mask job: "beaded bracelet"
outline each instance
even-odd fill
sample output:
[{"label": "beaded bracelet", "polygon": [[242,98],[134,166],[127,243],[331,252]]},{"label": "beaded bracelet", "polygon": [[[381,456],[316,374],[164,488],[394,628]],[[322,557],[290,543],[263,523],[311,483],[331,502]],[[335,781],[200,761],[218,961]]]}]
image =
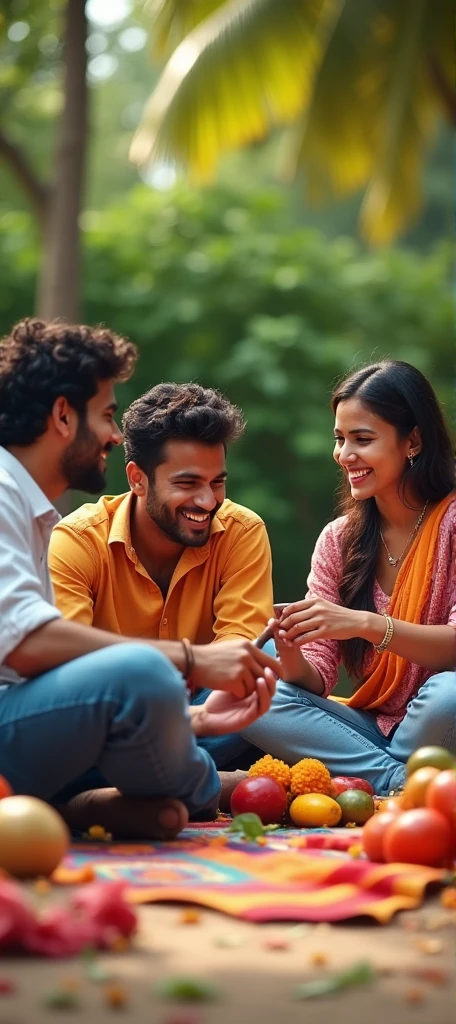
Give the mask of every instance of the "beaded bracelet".
[{"label": "beaded bracelet", "polygon": [[379,645],[373,645],[376,652],[380,654],[387,648],[391,641],[393,637],[394,631],[394,623],[392,618],[388,613],[383,613],[386,620],[387,626],[385,634],[382,641]]}]

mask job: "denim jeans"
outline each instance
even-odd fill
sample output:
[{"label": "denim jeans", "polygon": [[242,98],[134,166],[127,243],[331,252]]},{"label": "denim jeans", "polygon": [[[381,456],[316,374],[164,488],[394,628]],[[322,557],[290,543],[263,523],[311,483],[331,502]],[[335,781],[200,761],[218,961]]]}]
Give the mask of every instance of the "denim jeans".
[{"label": "denim jeans", "polygon": [[34,795],[50,802],[66,787],[78,791],[91,785],[74,785],[74,781],[92,771],[104,784],[117,787],[124,795],[179,798],[193,815],[217,806],[220,785],[213,759],[196,741],[190,726],[185,685],[179,672],[159,651],[140,643],[126,643],[106,648],[67,663],[40,676],[0,691],[0,773],[6,777],[16,793]]},{"label": "denim jeans", "polygon": [[372,713],[347,706],[312,694],[292,684],[279,682],[269,712],[243,732],[243,736],[266,752],[292,765],[304,757],[314,757],[323,761],[333,776],[342,774],[361,777],[370,782],[378,795],[385,795],[405,782],[405,763],[412,752],[420,746],[433,744],[442,746],[456,753],[456,671],[447,671],[432,676],[423,684],[415,698],[409,702],[404,718],[387,737],[381,732]]}]

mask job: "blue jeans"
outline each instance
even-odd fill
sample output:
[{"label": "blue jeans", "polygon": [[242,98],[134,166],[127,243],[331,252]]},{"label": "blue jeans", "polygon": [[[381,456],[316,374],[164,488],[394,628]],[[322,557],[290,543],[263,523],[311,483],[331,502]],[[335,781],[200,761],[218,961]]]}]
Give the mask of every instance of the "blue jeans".
[{"label": "blue jeans", "polygon": [[[217,807],[220,785],[215,766],[209,754],[197,744],[190,726],[185,685],[179,672],[159,651],[140,643],[126,643],[109,647],[70,662],[24,683],[11,686],[0,692],[0,772],[9,780],[14,792],[33,795],[52,802],[64,788],[93,769],[104,784],[118,788],[124,795],[179,798],[193,815]],[[75,786],[73,791],[90,788],[90,784]]]},{"label": "blue jeans", "polygon": [[405,784],[405,763],[412,752],[420,746],[432,744],[442,746],[456,753],[456,672],[448,671],[431,676],[421,687],[415,698],[409,702],[404,718],[387,737],[381,732],[372,713],[352,708],[312,694],[292,684],[279,682],[270,710],[260,719],[243,732],[243,736],[266,752],[292,765],[306,756],[323,760],[332,775],[345,775],[361,777],[370,782],[378,795],[384,795]]}]

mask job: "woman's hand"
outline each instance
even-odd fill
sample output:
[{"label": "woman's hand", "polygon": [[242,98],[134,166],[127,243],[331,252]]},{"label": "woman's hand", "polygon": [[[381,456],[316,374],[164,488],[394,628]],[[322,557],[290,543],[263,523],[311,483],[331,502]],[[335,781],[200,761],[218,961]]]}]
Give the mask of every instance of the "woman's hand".
[{"label": "woman's hand", "polygon": [[283,681],[304,685],[307,678],[308,663],[305,659],[298,645],[293,644],[291,641],[285,640],[279,635],[280,628],[278,619],[269,620],[267,629],[270,636],[274,641],[281,666],[282,666],[281,677]]},{"label": "woman's hand", "polygon": [[329,639],[334,640],[346,640],[356,637],[362,637],[368,628],[366,612],[346,608],[328,601],[319,597],[311,597],[304,600],[292,603],[284,610],[279,621],[279,627],[277,635],[279,641],[300,646],[315,640]]},{"label": "woman's hand", "polygon": [[240,731],[250,725],[269,709],[276,685],[276,677],[270,668],[265,667],[263,677],[257,678],[255,690],[246,697],[240,698],[226,691],[218,690],[211,693],[202,705],[191,705],[189,709],[191,715],[192,727],[196,736],[217,736]]}]

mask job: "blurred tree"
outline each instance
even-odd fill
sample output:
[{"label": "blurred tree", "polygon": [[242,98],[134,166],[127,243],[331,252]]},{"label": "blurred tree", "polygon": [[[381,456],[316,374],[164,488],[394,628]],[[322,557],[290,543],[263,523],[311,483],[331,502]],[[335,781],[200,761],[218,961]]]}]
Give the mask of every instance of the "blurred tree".
[{"label": "blurred tree", "polygon": [[[0,156],[7,164],[25,193],[35,214],[42,240],[42,257],[37,289],[36,312],[47,319],[62,315],[73,321],[79,317],[80,253],[79,216],[81,205],[87,137],[86,37],[87,25],[84,0],[52,0],[50,8],[37,0],[10,0],[1,4],[0,21],[2,52],[0,139]],[[63,86],[62,102],[52,175],[46,181],[28,157],[26,150],[16,142],[13,129],[8,128],[8,114],[18,90],[28,84],[34,72],[36,80],[40,58],[47,51],[52,61],[62,61]],[[26,42],[18,54],[15,42]],[[64,37],[60,55],[60,37]]]},{"label": "blurred tree", "polygon": [[[182,185],[164,194],[139,185],[109,208],[84,212],[85,260],[83,316],[90,322],[105,321],[140,344],[141,357],[134,379],[118,391],[124,405],[157,381],[198,379],[207,385],[220,387],[245,410],[248,422],[246,435],[229,457],[229,495],[260,512],[267,522],[273,548],[276,595],[281,601],[302,596],[310,555],[318,532],[330,517],[338,471],[332,461],[332,420],[328,402],[334,380],[354,365],[388,356],[405,359],[424,369],[434,384],[450,418],[454,372],[451,289],[449,284],[450,246],[439,245],[426,259],[400,249],[368,255],[350,238],[329,242],[320,232],[294,225],[284,196],[256,188],[218,186],[200,194]],[[20,316],[25,302],[31,300],[39,258],[30,215],[11,211],[0,221],[0,331]],[[126,488],[121,451],[114,452],[110,461],[108,488],[111,494]]]},{"label": "blurred tree", "polygon": [[442,116],[454,122],[456,107],[452,86],[453,48],[451,0],[364,0],[199,0],[150,0],[153,16],[153,37],[157,56],[172,53],[131,145],[131,158],[140,165],[159,160],[185,165],[197,183],[212,178],[220,153],[267,137],[275,125],[294,123],[287,162],[289,170],[304,172],[310,198],[321,199],[331,190],[340,195],[366,188],[360,215],[364,238],[376,244],[390,241],[414,220],[421,206],[420,179],[424,153]]}]

